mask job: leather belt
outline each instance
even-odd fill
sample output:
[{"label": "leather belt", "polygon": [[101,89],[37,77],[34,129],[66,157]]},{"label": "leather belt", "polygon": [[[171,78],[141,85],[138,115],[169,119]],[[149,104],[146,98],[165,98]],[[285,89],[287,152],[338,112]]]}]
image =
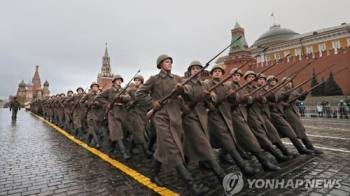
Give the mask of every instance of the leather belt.
[{"label": "leather belt", "polygon": [[114,103],[114,105],[121,106],[125,105],[122,103]]}]

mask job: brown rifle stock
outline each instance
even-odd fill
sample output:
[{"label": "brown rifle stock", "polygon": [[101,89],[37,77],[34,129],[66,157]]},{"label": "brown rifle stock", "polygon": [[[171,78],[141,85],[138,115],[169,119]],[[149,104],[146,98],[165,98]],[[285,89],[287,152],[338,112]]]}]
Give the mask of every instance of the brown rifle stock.
[{"label": "brown rifle stock", "polygon": [[[199,71],[193,75],[188,79],[184,82],[182,82],[182,86],[186,84],[194,78],[195,78],[206,69],[209,65],[211,61],[212,61],[225,51],[228,48],[240,39],[243,37],[241,36],[240,36],[228,46],[219,53],[217,55],[207,62],[205,66]],[[176,89],[174,88],[171,93],[166,96],[160,100],[158,100],[161,106],[163,106],[166,102],[169,99],[176,94]],[[147,112],[147,117],[148,119],[152,118],[156,111],[153,108]]]}]

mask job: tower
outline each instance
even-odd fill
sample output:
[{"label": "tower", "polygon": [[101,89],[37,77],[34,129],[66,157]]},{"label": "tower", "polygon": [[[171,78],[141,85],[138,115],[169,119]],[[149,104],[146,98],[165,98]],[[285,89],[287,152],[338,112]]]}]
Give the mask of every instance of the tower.
[{"label": "tower", "polygon": [[38,70],[39,66],[38,63],[36,66],[36,70],[32,79],[32,83],[34,84],[33,89],[34,95],[33,93],[33,98],[36,98],[36,91],[37,93],[36,89],[40,87],[41,87],[41,82]]},{"label": "tower", "polygon": [[97,82],[102,89],[103,86],[103,90],[110,88],[112,85],[112,81],[113,75],[111,72],[110,62],[110,58],[108,54],[107,44],[106,42],[106,46],[104,55],[102,58],[102,64],[101,71],[98,75],[97,78]]},{"label": "tower", "polygon": [[44,87],[42,90],[42,96],[45,97],[50,95],[49,84],[47,80],[46,80],[43,85]]},{"label": "tower", "polygon": [[26,100],[27,101],[31,101],[33,98],[33,93],[34,95],[33,89],[34,85],[30,80],[27,85]]},{"label": "tower", "polygon": [[27,86],[23,79],[22,80],[19,84],[18,86],[17,95],[18,100],[22,106],[23,104],[24,106],[24,104],[26,97],[26,90],[27,92],[26,88]]}]

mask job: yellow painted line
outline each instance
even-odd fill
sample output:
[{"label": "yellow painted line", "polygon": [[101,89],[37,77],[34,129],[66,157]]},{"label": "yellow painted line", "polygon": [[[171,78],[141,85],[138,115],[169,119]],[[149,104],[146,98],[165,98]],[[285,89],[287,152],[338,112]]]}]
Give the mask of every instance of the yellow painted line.
[{"label": "yellow painted line", "polygon": [[73,141],[89,151],[98,156],[118,169],[127,174],[134,179],[145,186],[161,195],[168,196],[179,196],[179,194],[171,190],[164,187],[159,187],[154,183],[151,182],[149,178],[143,175],[129,167],[118,161],[111,158],[107,155],[100,151],[94,148],[90,147],[85,143],[79,140],[74,138],[75,137],[69,134],[64,130],[52,123],[37,115],[33,113],[29,112],[46,123],[54,128],[62,134]]}]

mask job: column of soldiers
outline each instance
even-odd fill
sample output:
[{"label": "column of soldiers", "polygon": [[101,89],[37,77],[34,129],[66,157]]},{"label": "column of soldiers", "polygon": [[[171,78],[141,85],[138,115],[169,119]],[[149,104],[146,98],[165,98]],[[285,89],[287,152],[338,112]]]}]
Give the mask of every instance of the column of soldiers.
[{"label": "column of soldiers", "polygon": [[[178,173],[184,180],[190,192],[195,195],[203,195],[209,192],[208,188],[194,180],[187,166],[190,161],[199,161],[199,167],[204,167],[212,171],[221,185],[226,174],[219,164],[213,149],[220,149],[218,158],[222,164],[236,164],[245,177],[252,177],[261,171],[257,168],[249,165],[246,161],[256,157],[264,171],[279,171],[281,166],[268,160],[263,151],[270,153],[278,163],[283,163],[304,154],[322,154],[323,152],[314,148],[301,121],[295,104],[288,101],[297,99],[303,101],[309,92],[298,93],[292,90],[292,80],[286,77],[282,78],[283,87],[264,95],[268,91],[278,84],[278,79],[272,75],[267,77],[263,74],[257,74],[252,71],[248,71],[243,74],[241,70],[236,68],[231,70],[232,78],[231,82],[219,84],[226,70],[217,65],[210,70],[211,80],[203,82],[198,76],[184,85],[181,77],[172,73],[173,59],[167,55],[160,55],[157,60],[156,65],[160,71],[145,81],[141,74],[134,77],[134,86],[126,86],[126,90],[121,86],[125,79],[120,75],[115,75],[112,80],[112,87],[102,92],[98,84],[93,82],[90,87],[91,91],[86,94],[81,86],[76,89],[77,94],[73,95],[73,91],[69,90],[66,95],[62,94],[31,102],[31,108],[33,112],[41,114],[48,120],[63,128],[81,141],[86,131],[87,137],[86,143],[90,146],[100,148],[101,135],[108,134],[109,144],[108,155],[115,160],[119,157],[114,153],[117,145],[124,161],[129,161],[137,146],[141,146],[146,158],[153,158],[151,169],[151,181],[159,186],[166,186],[159,177],[162,164],[174,167]],[[188,72],[193,75],[202,70],[203,66],[199,61],[192,61],[188,67]],[[289,152],[281,140],[285,137],[290,139],[298,152]],[[130,154],[124,146],[129,133],[131,139]],[[200,96],[204,98],[193,106],[188,106]],[[242,77],[248,83],[245,87],[240,89]],[[155,113],[149,120],[146,114],[150,109]],[[107,129],[103,129],[104,120],[108,122]],[[169,99],[163,100],[168,94],[172,95]]]}]

